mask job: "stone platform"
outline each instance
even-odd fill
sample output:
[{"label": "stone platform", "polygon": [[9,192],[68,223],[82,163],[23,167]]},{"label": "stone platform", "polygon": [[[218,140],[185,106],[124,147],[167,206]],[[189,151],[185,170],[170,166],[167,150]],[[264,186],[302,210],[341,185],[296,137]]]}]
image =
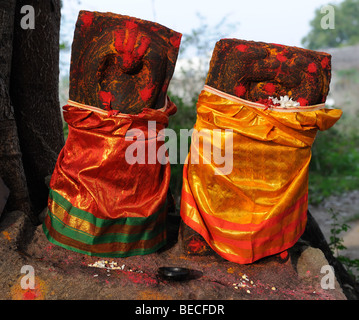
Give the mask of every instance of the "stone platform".
[{"label": "stone platform", "polygon": [[[44,234],[41,225],[34,227],[21,211],[8,213],[0,222],[0,299],[5,300],[172,300],[346,300],[347,298],[336,279],[334,289],[322,289],[321,282],[326,273],[321,273],[322,266],[329,264],[322,251],[307,245],[300,241],[288,251],[287,257],[275,256],[269,257],[249,265],[241,265],[227,261],[217,255],[205,256],[189,256],[183,253],[178,236],[178,217],[170,217],[168,225],[168,245],[159,252],[143,256],[136,256],[125,258],[106,258],[92,257],[67,250],[49,243]],[[158,268],[165,266],[177,266],[192,269],[189,278],[183,281],[172,281],[162,278],[158,273]],[[35,289],[22,289],[21,282],[25,274],[20,271],[24,265],[32,266],[35,273]]]}]

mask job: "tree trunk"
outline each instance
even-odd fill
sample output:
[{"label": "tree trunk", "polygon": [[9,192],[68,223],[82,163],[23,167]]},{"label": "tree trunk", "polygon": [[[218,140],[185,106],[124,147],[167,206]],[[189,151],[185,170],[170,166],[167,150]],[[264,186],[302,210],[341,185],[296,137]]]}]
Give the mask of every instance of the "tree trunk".
[{"label": "tree trunk", "polygon": [[23,165],[22,160],[16,124],[13,109],[10,101],[9,92],[11,65],[15,5],[16,0],[0,0],[0,176],[10,190],[10,195],[6,205],[6,210],[11,211],[19,210],[29,215],[31,211],[30,206],[30,202]]},{"label": "tree trunk", "polygon": [[[15,10],[13,50],[11,73],[10,96],[14,108],[20,143],[24,168],[30,197],[35,218],[47,205],[48,190],[45,184],[45,177],[52,174],[59,153],[64,144],[58,89],[59,77],[59,52],[60,0],[30,0],[26,1],[17,0]],[[35,29],[22,29],[21,20],[26,15],[20,12],[23,5],[31,5],[35,12]]]},{"label": "tree trunk", "polygon": [[0,0],[0,77],[4,80],[6,87],[9,87],[10,82],[11,62],[13,35],[15,8],[16,0]]}]

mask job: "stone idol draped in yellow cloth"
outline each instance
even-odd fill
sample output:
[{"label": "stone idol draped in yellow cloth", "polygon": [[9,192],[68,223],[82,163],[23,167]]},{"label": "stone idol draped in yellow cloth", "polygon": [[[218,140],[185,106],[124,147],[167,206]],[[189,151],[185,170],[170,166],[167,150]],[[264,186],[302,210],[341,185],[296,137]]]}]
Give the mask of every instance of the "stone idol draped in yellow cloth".
[{"label": "stone idol draped in yellow cloth", "polygon": [[[341,116],[342,111],[337,109],[326,109],[324,104],[312,106],[282,108],[278,106],[269,108],[261,104],[248,101],[225,93],[206,85],[199,97],[197,105],[197,118],[192,139],[191,149],[184,167],[181,207],[181,217],[186,224],[204,237],[212,249],[227,260],[242,264],[251,263],[261,258],[281,252],[293,246],[305,230],[307,218],[308,196],[308,170],[311,157],[311,148],[318,130],[326,130],[335,124]],[[224,160],[233,163],[229,171],[228,164],[215,162],[215,150],[220,150]],[[203,148],[207,142],[212,146],[210,153]],[[227,142],[231,146],[233,140],[233,151],[229,152],[225,146]],[[213,132],[221,128],[220,139]],[[233,134],[224,133],[226,129],[232,130]],[[198,156],[198,161],[194,161],[193,152]],[[217,169],[227,167],[221,174]],[[204,135],[203,131],[211,134]]]}]

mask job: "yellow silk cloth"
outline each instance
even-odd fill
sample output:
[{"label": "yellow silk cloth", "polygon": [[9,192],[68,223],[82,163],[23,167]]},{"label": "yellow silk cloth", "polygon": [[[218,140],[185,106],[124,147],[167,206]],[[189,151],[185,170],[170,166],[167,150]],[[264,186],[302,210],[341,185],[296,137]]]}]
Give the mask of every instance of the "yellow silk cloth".
[{"label": "yellow silk cloth", "polygon": [[[285,109],[277,107],[266,110],[265,106],[235,97],[210,87],[206,86],[200,94],[197,105],[197,119],[192,137],[192,144],[183,173],[183,185],[181,203],[181,217],[186,224],[204,237],[213,250],[226,259],[241,264],[251,263],[261,258],[281,252],[294,245],[304,231],[307,218],[308,192],[308,168],[311,157],[311,148],[318,130],[327,130],[341,117],[342,111],[337,109],[325,109],[323,105]],[[216,174],[216,170],[224,165],[214,161],[214,150],[221,150],[223,156],[225,152],[225,129],[233,129],[233,169],[227,174]],[[212,144],[211,159],[206,156],[203,149],[206,142]],[[221,139],[214,139],[213,129],[221,129]],[[199,161],[193,161],[192,156],[193,152],[199,155]],[[199,134],[204,131],[210,132],[212,135],[202,135],[199,139]],[[195,139],[203,142],[194,145]]]}]

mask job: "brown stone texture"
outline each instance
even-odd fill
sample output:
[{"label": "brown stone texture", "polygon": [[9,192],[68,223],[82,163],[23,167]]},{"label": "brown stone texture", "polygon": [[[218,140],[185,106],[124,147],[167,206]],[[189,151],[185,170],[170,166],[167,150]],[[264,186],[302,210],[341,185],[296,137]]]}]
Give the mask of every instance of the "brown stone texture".
[{"label": "brown stone texture", "polygon": [[247,100],[256,102],[264,100],[271,96],[277,97],[287,95],[302,105],[313,105],[325,102],[328,93],[331,76],[331,55],[323,52],[319,52],[296,47],[260,42],[249,41],[234,39],[222,39],[216,43],[212,56],[206,84],[220,90]]},{"label": "brown stone texture", "polygon": [[69,96],[70,100],[108,110],[117,110],[123,113],[134,114],[141,112],[145,108],[159,109],[164,106],[169,83],[173,74],[181,38],[181,34],[156,23],[118,14],[84,11],[80,11],[76,25],[72,47]]}]

